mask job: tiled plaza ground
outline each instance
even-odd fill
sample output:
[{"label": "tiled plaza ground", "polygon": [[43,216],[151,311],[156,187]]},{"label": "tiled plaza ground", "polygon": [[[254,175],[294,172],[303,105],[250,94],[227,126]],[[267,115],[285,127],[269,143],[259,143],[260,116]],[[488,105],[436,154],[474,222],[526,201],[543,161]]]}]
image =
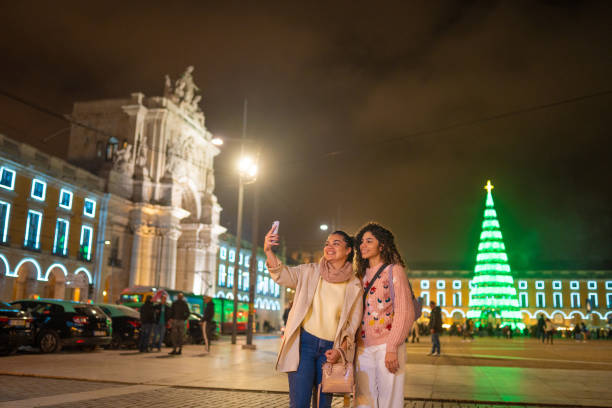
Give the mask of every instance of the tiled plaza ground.
[{"label": "tiled plaza ground", "polygon": [[[52,355],[25,353],[0,359],[0,373],[7,384],[0,384],[0,407],[23,407],[43,403],[47,406],[83,407],[198,406],[221,406],[204,402],[223,401],[222,406],[288,406],[286,375],[273,370],[279,339],[275,337],[258,337],[256,351],[242,350],[240,346],[232,345],[225,339],[214,344],[211,355],[204,354],[201,346],[187,346],[182,356],[171,357],[164,353],[141,354],[128,350],[85,353],[68,351]],[[421,344],[407,344],[408,365],[404,394],[409,407],[475,407],[469,401],[488,401],[503,404],[542,404],[546,406],[612,406],[612,342],[602,341],[583,343],[560,341],[553,346],[543,345],[531,340],[478,339],[472,343],[462,343],[459,338],[443,338],[441,357],[427,357],[428,339],[423,337]],[[84,381],[73,384],[60,378]]]}]

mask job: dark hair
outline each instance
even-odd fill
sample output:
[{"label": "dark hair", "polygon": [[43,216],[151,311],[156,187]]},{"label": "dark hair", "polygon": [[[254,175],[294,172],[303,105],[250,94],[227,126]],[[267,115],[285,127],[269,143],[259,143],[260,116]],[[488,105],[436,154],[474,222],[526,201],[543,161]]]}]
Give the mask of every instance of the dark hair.
[{"label": "dark hair", "polygon": [[362,227],[355,237],[357,272],[357,277],[362,278],[365,274],[365,272],[369,264],[368,260],[361,257],[360,246],[363,236],[366,232],[370,232],[378,241],[382,248],[380,253],[384,263],[391,264],[398,264],[405,268],[405,264],[395,245],[393,233],[376,222],[369,222]]},{"label": "dark hair", "polygon": [[349,234],[344,231],[340,230],[337,230],[333,232],[328,235],[340,235],[343,239],[347,247],[351,249],[351,251],[348,256],[347,261],[352,263],[353,261],[355,250],[355,240]]}]

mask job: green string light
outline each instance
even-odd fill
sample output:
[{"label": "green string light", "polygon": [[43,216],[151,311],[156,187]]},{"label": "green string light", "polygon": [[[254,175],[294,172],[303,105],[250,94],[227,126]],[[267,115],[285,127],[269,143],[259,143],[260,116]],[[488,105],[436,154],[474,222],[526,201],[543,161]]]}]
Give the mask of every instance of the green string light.
[{"label": "green string light", "polygon": [[494,188],[489,179],[485,188],[487,192],[482,228],[474,272],[473,282],[470,292],[469,309],[466,317],[476,320],[477,325],[491,323],[495,325],[524,328],[518,302],[516,290],[504,244],[500,225],[497,216],[491,191]]}]

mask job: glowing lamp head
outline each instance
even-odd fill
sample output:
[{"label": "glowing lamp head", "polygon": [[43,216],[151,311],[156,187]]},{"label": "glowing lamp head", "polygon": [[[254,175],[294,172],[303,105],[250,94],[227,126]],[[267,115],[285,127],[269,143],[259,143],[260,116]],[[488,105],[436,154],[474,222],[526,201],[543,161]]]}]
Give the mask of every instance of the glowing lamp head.
[{"label": "glowing lamp head", "polygon": [[321,224],[320,226],[320,230],[325,231],[327,231],[329,227],[328,226],[327,224]]},{"label": "glowing lamp head", "polygon": [[220,146],[224,144],[224,140],[219,137],[216,137],[211,140],[211,141],[213,145]]}]

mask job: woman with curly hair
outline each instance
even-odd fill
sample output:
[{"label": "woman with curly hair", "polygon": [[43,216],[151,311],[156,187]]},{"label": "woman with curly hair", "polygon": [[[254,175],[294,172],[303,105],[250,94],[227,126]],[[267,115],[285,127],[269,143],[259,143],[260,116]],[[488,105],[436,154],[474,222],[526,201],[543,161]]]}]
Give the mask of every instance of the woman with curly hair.
[{"label": "woman with curly hair", "polygon": [[405,371],[405,348],[404,343],[414,319],[413,305],[411,301],[411,291],[404,268],[405,264],[396,247],[392,232],[377,223],[371,222],[361,228],[356,237],[356,252],[357,276],[361,279],[364,290],[364,314],[358,339],[356,370],[356,381],[357,389],[356,406],[361,407],[384,408],[403,407],[404,399],[403,394]]},{"label": "woman with curly hair", "polygon": [[[280,372],[288,372],[290,404],[290,408],[309,408],[313,387],[317,387],[322,381],[322,366],[326,361],[334,363],[342,356],[339,348],[343,350],[348,361],[353,362],[355,349],[355,335],[358,330],[362,315],[362,291],[360,281],[355,276],[353,267],[354,243],[353,238],[343,231],[335,231],[328,236],[323,251],[323,256],[319,262],[289,267],[281,263],[272,250],[279,243],[279,237],[272,227],[265,237],[264,250],[270,275],[278,284],[295,289],[293,305],[289,313],[277,360],[276,367]],[[330,408],[333,394],[321,393],[318,397],[320,407]]]}]

